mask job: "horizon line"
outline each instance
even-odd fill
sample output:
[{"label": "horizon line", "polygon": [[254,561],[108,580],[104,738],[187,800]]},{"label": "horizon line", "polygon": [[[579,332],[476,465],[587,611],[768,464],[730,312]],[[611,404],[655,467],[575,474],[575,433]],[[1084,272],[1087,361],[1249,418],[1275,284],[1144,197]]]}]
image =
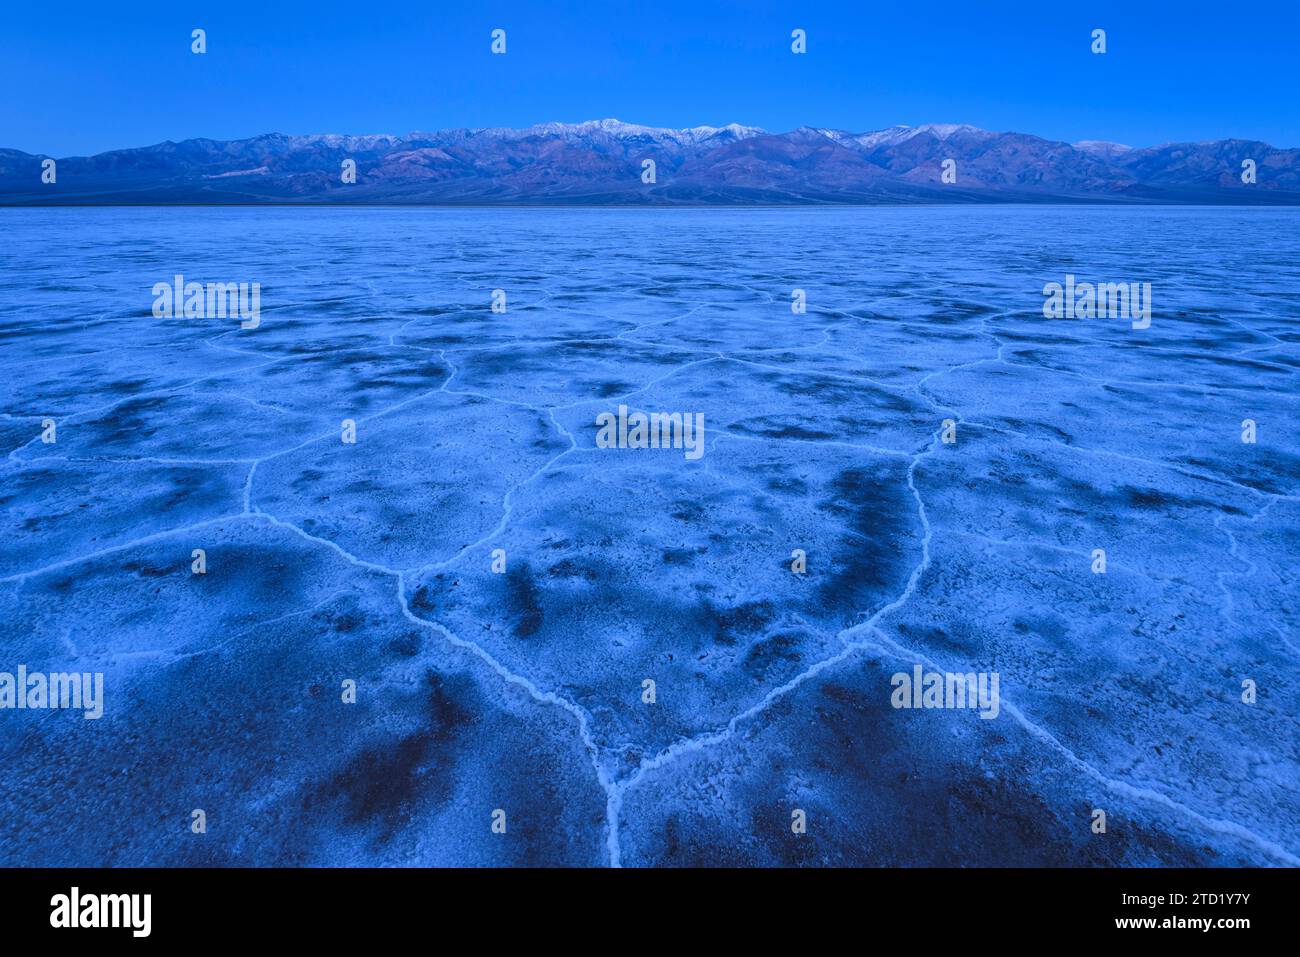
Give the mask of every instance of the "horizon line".
[{"label": "horizon line", "polygon": [[1262,144],[1272,149],[1291,151],[1300,147],[1278,145],[1264,140],[1235,136],[1206,139],[1171,140],[1140,146],[1110,140],[1087,137],[1071,141],[1050,138],[1039,134],[1015,129],[995,130],[964,123],[928,122],[914,125],[900,123],[874,129],[856,131],[846,127],[802,125],[786,130],[772,130],[762,127],[733,121],[722,125],[700,124],[693,126],[654,126],[607,117],[575,121],[546,120],[525,126],[452,126],[433,129],[412,129],[402,133],[358,133],[336,132],[292,133],[274,130],[230,138],[203,136],[159,140],[154,142],[87,153],[74,153],[61,156],[0,144],[0,149],[23,153],[29,156],[59,159],[76,159],[201,141],[235,143],[248,142],[271,136],[305,139],[326,137],[406,139],[424,134],[433,135],[457,132],[475,134],[497,131],[519,133],[546,127],[575,128],[610,123],[658,132],[684,133],[705,130],[722,131],[732,128],[754,131],[754,136],[779,136],[806,130],[825,135],[828,131],[857,137],[897,130],[925,131],[944,127],[997,135],[1029,136],[1050,143],[1062,143],[1076,149],[1082,144],[1118,147],[1127,151],[1153,150],[1178,145],[1202,145],[1237,141]]}]

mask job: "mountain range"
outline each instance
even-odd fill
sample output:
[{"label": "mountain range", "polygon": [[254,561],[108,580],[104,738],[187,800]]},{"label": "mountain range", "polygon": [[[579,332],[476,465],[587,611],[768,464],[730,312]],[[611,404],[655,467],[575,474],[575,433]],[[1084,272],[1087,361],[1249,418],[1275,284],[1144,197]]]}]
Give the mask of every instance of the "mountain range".
[{"label": "mountain range", "polygon": [[[610,119],[571,124],[549,123],[522,129],[458,129],[400,135],[264,135],[233,141],[194,139],[56,160],[54,183],[42,182],[45,156],[0,148],[0,205],[237,204],[300,203],[336,204],[563,205],[786,205],[1006,202],[1300,204],[1300,150],[1236,139],[1135,148],[1105,141],[1058,142],[1022,133],[989,131],[966,125],[899,126],[863,133],[805,127],[779,134],[743,125],[666,129],[634,125]],[[1243,161],[1255,162],[1256,183],[1243,183]],[[356,183],[342,182],[345,160],[355,161]],[[942,181],[945,160],[954,160],[955,183]],[[644,160],[654,160],[654,183],[643,182]]]}]

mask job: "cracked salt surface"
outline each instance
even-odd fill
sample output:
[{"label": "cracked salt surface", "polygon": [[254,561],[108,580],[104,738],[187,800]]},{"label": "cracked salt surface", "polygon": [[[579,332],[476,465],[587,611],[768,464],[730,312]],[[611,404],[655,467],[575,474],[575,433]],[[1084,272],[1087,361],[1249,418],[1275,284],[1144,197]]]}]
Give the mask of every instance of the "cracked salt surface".
[{"label": "cracked salt surface", "polygon": [[[8,864],[1297,864],[1300,811],[1297,543],[1300,539],[1300,266],[1292,213],[1259,209],[927,209],[750,211],[502,210],[7,210],[0,334],[4,339],[0,653],[33,669],[106,672],[107,713],[94,723],[39,712],[0,713],[0,862]],[[891,710],[889,675],[913,666],[1001,673],[1002,716]],[[1040,287],[1069,273],[1153,283],[1154,323],[1042,319]],[[262,326],[152,318],[148,290],[177,271],[200,280],[262,282]],[[617,408],[704,412],[707,454],[595,448],[594,417]],[[209,834],[188,833],[193,807],[208,811]],[[1258,444],[1239,442],[1243,418],[1261,424]],[[790,833],[791,808],[808,811],[808,834]],[[341,679],[358,681],[357,705],[340,704]],[[792,548],[807,550],[807,575],[788,571]],[[492,809],[507,808],[507,835],[489,832]],[[1108,835],[1088,831],[1096,807],[1108,810]],[[190,575],[190,550],[202,547],[210,570]],[[808,313],[790,313],[791,289],[807,290]],[[338,441],[343,418],[357,422],[357,445]],[[58,442],[40,443],[44,418],[58,420]],[[1254,706],[1239,700],[1244,677],[1261,689]],[[942,420],[957,422],[957,445],[940,442]],[[1107,574],[1089,570],[1096,547],[1107,549]],[[488,309],[496,288],[508,291],[507,313]],[[508,553],[506,574],[490,571],[495,548]],[[640,701],[645,677],[656,680],[656,704]]]}]

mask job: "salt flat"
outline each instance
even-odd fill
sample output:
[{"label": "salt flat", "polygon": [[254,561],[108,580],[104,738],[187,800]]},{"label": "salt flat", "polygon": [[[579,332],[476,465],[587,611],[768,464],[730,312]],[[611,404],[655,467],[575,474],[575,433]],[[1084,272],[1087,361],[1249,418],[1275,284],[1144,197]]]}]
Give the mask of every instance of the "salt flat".
[{"label": "salt flat", "polygon": [[[1288,209],[927,207],[781,210],[0,209],[0,440],[0,670],[104,673],[104,717],[91,721],[61,710],[0,710],[0,862],[7,865],[318,864],[960,864],[1293,865],[1300,861],[1300,222]],[[890,676],[919,664],[945,672],[999,674],[1001,713],[892,708]],[[1113,317],[1046,319],[1043,286],[1066,279],[1151,283],[1150,328]],[[154,317],[152,288],[179,275],[197,282],[260,284],[260,324],[245,330],[233,316]],[[704,415],[705,451],[597,446],[597,416],[619,409]]]}]

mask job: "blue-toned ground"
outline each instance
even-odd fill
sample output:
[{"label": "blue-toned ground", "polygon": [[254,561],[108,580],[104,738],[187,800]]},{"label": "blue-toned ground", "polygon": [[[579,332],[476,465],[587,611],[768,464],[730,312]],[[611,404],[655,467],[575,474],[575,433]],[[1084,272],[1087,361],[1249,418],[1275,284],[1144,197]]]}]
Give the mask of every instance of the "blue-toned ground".
[{"label": "blue-toned ground", "polygon": [[[805,865],[1297,865],[1300,853],[1300,219],[1294,210],[1025,208],[746,210],[0,209],[0,671],[104,673],[104,717],[90,721],[74,710],[0,709],[0,865]],[[596,416],[619,408],[704,414],[705,450],[598,448]],[[1151,327],[1116,318],[1044,319],[1043,285],[1081,281],[1151,283]],[[892,674],[924,670],[997,673],[1001,711],[893,708]],[[155,318],[153,288],[181,273],[189,282],[260,282],[260,327],[227,317]]]}]

